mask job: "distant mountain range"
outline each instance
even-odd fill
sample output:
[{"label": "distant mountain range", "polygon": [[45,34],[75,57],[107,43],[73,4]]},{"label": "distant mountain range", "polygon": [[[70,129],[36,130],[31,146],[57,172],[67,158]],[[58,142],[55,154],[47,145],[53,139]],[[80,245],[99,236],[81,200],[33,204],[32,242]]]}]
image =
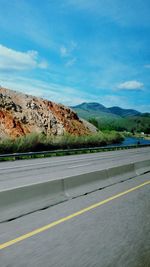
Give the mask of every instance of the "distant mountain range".
[{"label": "distant mountain range", "polygon": [[122,117],[126,117],[133,116],[141,115],[142,114],[138,111],[133,109],[124,109],[117,106],[113,106],[115,107],[111,107],[108,109],[112,112],[111,113],[118,115]]},{"label": "distant mountain range", "polygon": [[98,117],[100,116],[105,117],[105,116],[112,117],[116,117],[114,118],[121,117],[126,117],[142,115],[143,114],[138,111],[133,109],[124,109],[120,107],[116,106],[108,108],[107,109],[104,105],[97,103],[93,102],[95,103],[84,103],[74,106],[71,107],[73,110],[77,112],[79,116],[86,118],[91,117]]},{"label": "distant mountain range", "polygon": [[142,113],[136,110],[132,109],[124,109],[120,107],[116,106],[108,108],[105,107],[105,106],[98,103],[82,103],[82,104],[75,106],[70,107],[78,114],[78,116],[87,120],[88,120],[101,130],[111,130],[124,131],[124,130],[132,132],[141,132],[150,133],[150,113]]}]

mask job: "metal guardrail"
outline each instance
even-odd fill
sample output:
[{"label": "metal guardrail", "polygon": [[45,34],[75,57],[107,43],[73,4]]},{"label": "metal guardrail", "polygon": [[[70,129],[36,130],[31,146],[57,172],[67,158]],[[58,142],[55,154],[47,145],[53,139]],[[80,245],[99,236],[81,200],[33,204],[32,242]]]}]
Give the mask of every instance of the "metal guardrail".
[{"label": "metal guardrail", "polygon": [[131,145],[125,146],[127,145],[121,146],[112,146],[114,145],[108,146],[95,147],[83,148],[66,149],[60,150],[51,150],[47,151],[31,152],[18,153],[4,154],[0,154],[0,160],[5,158],[9,158],[18,159],[25,156],[30,157],[38,155],[46,155],[61,154],[61,153],[65,154],[72,153],[70,154],[75,154],[78,152],[83,152],[83,153],[87,151],[88,152],[105,151],[116,150],[129,149],[142,147],[146,147],[150,146],[150,144],[139,144],[135,145]]}]

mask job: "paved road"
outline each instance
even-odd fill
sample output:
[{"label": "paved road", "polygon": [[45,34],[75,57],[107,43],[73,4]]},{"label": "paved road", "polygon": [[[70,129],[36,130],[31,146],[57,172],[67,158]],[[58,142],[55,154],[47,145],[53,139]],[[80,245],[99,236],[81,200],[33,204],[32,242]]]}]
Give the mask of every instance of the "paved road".
[{"label": "paved road", "polygon": [[[42,211],[38,211],[34,213],[15,220],[10,222],[0,224],[0,243],[4,243],[13,239],[12,245],[7,243],[8,247],[0,250],[0,267],[42,267],[99,267],[150,267],[150,184],[143,184],[150,180],[150,173],[149,173],[115,185],[93,193],[65,202]],[[72,218],[66,219],[58,224],[54,223],[50,229],[42,228],[41,233],[31,232],[49,224],[74,213],[77,213]],[[93,206],[90,210],[86,210],[81,214],[76,212],[85,209],[95,203],[100,203],[97,207]],[[29,233],[28,239],[26,235],[24,240],[17,242],[16,238],[26,234]],[[124,191],[122,196],[117,194]],[[102,201],[108,199],[107,204]],[[115,198],[110,199],[111,196],[115,196]],[[126,191],[132,188],[132,191]],[[141,187],[137,188],[140,184]]]},{"label": "paved road", "polygon": [[121,151],[117,151],[100,153],[89,154],[69,156],[48,158],[42,159],[23,160],[11,162],[0,162],[0,190],[16,187],[38,182],[51,180],[63,178],[84,173],[88,173],[94,171],[121,165],[126,164],[133,162],[140,161],[147,159],[150,159],[150,147],[145,148],[141,148]]}]

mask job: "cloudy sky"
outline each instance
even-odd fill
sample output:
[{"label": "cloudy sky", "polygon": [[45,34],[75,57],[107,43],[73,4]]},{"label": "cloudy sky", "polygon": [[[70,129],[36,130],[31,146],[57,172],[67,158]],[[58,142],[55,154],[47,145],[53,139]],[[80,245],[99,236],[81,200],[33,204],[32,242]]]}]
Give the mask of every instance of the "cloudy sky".
[{"label": "cloudy sky", "polygon": [[0,85],[6,87],[49,99],[59,103],[70,105],[74,105],[84,102],[98,102],[107,106],[111,106],[118,105],[124,108],[135,108],[141,111],[150,111],[150,0],[144,0],[54,0],[0,0]]}]

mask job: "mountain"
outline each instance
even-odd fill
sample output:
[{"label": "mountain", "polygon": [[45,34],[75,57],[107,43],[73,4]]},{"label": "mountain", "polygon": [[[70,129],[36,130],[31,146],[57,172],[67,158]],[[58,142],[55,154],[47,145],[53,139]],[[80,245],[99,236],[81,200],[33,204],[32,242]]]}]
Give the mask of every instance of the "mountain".
[{"label": "mountain", "polygon": [[101,130],[113,130],[120,131],[139,132],[143,132],[149,134],[150,132],[150,113],[140,113],[139,111],[131,109],[124,109],[116,106],[114,107],[107,108],[104,106],[98,103],[82,103],[82,104],[72,107],[72,109],[80,116],[78,117],[84,118],[92,123],[96,126]]},{"label": "mountain", "polygon": [[126,117],[133,116],[141,115],[141,113],[139,111],[131,109],[124,109],[117,106],[112,107],[108,108],[112,114],[114,114],[118,115],[122,117]]},{"label": "mountain", "polygon": [[10,137],[14,138],[25,135],[31,133],[43,133],[46,135],[62,135],[65,133],[76,135],[83,135],[91,133],[91,129],[89,129],[88,124],[86,124],[81,120],[79,118],[77,114],[69,108],[44,99],[39,98],[23,94],[15,91],[0,87],[0,137],[1,139]]},{"label": "mountain", "polygon": [[100,117],[105,117],[105,116],[118,118],[121,117],[125,117],[141,115],[141,114],[139,111],[131,109],[124,109],[116,106],[108,108],[107,108],[103,105],[93,102],[95,103],[83,103],[79,105],[77,105],[73,107],[70,107],[78,113],[78,115],[82,117],[82,116],[87,118],[88,117],[97,117],[102,116]]},{"label": "mountain", "polygon": [[83,103],[75,106],[71,106],[71,107],[79,116],[79,117],[83,118],[88,119],[92,117],[98,118],[99,116],[104,117],[118,117],[118,115],[114,114],[112,114],[110,110],[104,106],[98,103],[92,102],[94,103]]},{"label": "mountain", "polygon": [[87,102],[80,104],[74,107],[71,108],[75,108],[82,109],[88,111],[94,111],[98,112],[100,111],[110,113],[110,112],[106,107],[101,104],[93,102],[94,103],[85,103]]}]

